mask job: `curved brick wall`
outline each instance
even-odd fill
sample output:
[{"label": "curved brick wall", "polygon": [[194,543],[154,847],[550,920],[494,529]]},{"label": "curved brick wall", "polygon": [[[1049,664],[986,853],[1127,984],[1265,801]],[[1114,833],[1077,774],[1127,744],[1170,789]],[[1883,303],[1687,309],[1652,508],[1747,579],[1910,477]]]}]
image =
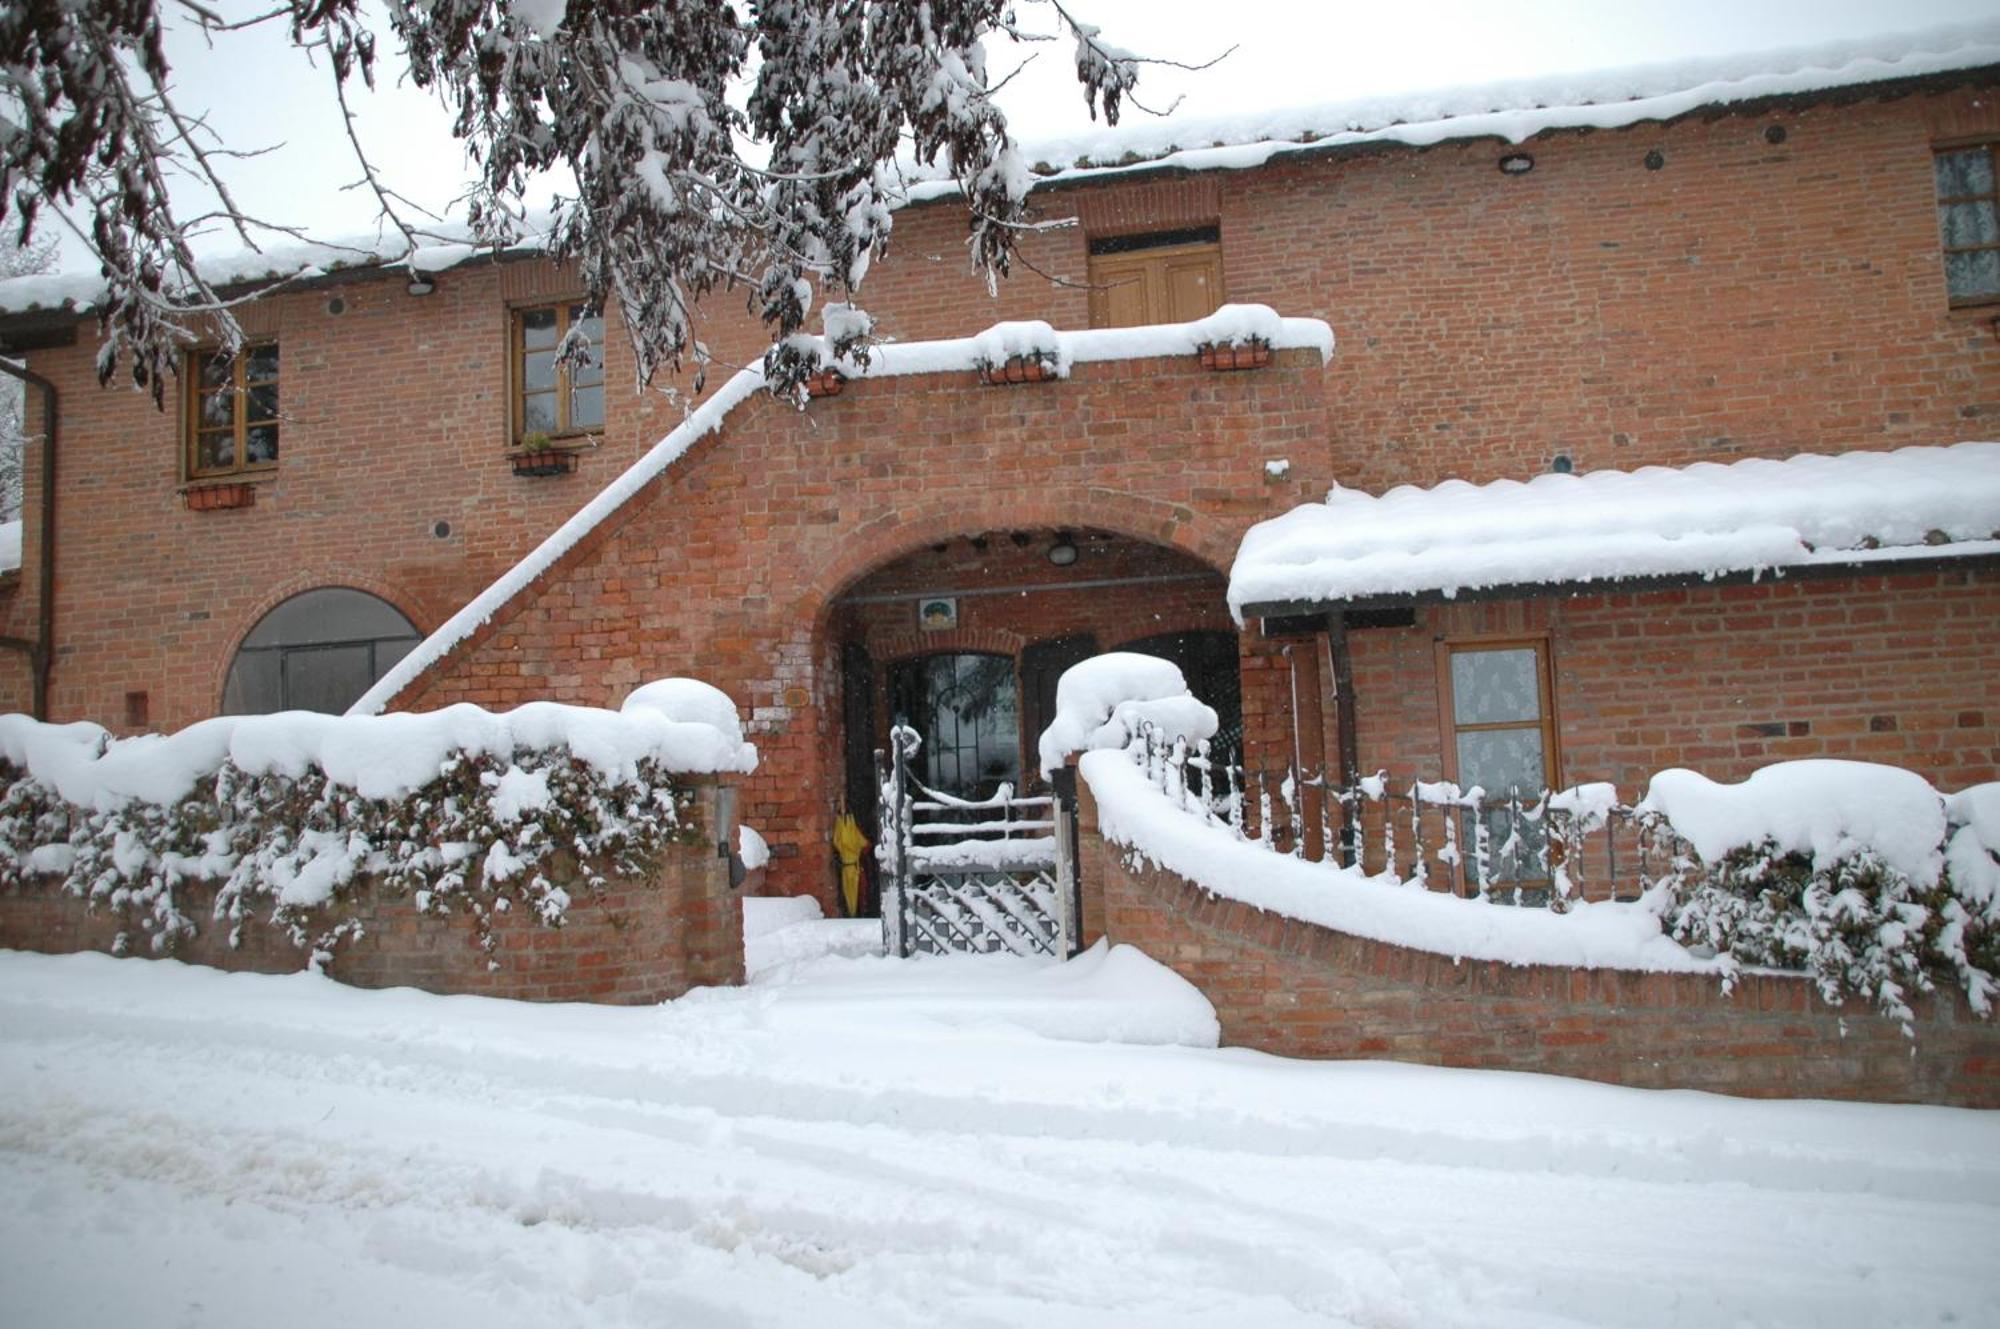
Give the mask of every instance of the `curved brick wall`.
[{"label": "curved brick wall", "polygon": [[1135,945],[1195,983],[1218,1009],[1224,1043],[1299,1057],[1384,1059],[1452,1066],[1555,1073],[1640,1087],[1701,1089],[1756,1097],[1813,1097],[2000,1107],[2000,1023],[1975,1017],[1955,995],[1921,1003],[1915,1041],[1859,1003],[1829,1008],[1801,978],[1747,977],[1726,998],[1713,977],[1467,961],[1362,939],[1222,898],[1167,871],[1127,865],[1126,851],[1101,839],[1087,785],[1080,781],[1086,929]]}]

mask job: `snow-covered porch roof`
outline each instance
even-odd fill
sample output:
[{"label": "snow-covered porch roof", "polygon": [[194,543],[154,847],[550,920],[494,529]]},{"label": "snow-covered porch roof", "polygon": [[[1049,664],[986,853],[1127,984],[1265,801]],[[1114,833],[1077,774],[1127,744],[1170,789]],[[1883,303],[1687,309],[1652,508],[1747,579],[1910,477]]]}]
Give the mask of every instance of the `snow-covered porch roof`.
[{"label": "snow-covered porch roof", "polygon": [[1792,570],[2000,555],[2000,443],[1968,442],[1950,446],[1659,467],[1472,484],[1454,479],[1432,487],[1399,486],[1379,496],[1336,487],[1325,502],[1298,508],[1246,531],[1231,573],[1229,604],[1239,619],[1364,604],[1393,604],[1461,596],[1538,595],[1595,585],[1689,578],[1735,578]]}]

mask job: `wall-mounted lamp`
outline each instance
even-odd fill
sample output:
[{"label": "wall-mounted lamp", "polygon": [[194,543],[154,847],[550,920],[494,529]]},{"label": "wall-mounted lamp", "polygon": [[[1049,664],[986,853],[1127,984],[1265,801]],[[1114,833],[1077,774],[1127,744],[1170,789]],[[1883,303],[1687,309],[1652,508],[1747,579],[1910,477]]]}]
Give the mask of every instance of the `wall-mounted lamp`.
[{"label": "wall-mounted lamp", "polygon": [[1065,567],[1072,565],[1077,561],[1079,554],[1078,548],[1067,533],[1059,533],[1057,541],[1048,548],[1047,555],[1049,561],[1056,566]]},{"label": "wall-mounted lamp", "polygon": [[1532,170],[1534,166],[1533,156],[1527,153],[1513,153],[1500,158],[1497,165],[1501,173],[1508,175],[1522,175]]},{"label": "wall-mounted lamp", "polygon": [[419,272],[412,272],[406,288],[409,295],[417,297],[427,296],[433,293],[436,289],[437,284],[434,278],[428,274]]}]

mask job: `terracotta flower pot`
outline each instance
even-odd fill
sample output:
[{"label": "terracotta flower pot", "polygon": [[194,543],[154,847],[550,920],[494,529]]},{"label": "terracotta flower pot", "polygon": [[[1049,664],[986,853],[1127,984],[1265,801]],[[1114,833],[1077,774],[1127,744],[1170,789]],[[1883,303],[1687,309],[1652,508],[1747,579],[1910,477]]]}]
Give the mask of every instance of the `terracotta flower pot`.
[{"label": "terracotta flower pot", "polygon": [[999,365],[981,365],[979,371],[982,382],[991,385],[1010,385],[1035,383],[1053,380],[1057,376],[1054,364],[1038,358],[1015,356]]},{"label": "terracotta flower pot", "polygon": [[572,474],[577,468],[577,454],[566,450],[550,449],[542,451],[515,453],[511,458],[514,475],[526,477],[542,477]]},{"label": "terracotta flower pot", "polygon": [[1202,346],[1199,352],[1200,362],[1204,367],[1213,371],[1232,371],[1262,368],[1269,363],[1271,351],[1267,343],[1253,340],[1239,345],[1213,344]]},{"label": "terracotta flower pot", "polygon": [[255,486],[238,482],[194,486],[184,490],[185,507],[193,511],[205,511],[255,506]]},{"label": "terracotta flower pot", "polygon": [[840,395],[847,378],[838,371],[829,369],[817,372],[806,379],[805,384],[809,398],[833,397]]}]

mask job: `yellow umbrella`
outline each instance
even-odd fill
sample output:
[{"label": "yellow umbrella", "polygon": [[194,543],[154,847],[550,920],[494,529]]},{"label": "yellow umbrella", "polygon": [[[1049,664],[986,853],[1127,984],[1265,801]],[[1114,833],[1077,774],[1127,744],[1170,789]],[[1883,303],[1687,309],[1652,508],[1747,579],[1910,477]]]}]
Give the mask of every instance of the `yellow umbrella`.
[{"label": "yellow umbrella", "polygon": [[858,917],[861,900],[862,874],[861,856],[870,846],[870,842],[862,832],[852,813],[844,812],[837,817],[833,832],[833,846],[840,862],[841,888],[846,917]]}]

